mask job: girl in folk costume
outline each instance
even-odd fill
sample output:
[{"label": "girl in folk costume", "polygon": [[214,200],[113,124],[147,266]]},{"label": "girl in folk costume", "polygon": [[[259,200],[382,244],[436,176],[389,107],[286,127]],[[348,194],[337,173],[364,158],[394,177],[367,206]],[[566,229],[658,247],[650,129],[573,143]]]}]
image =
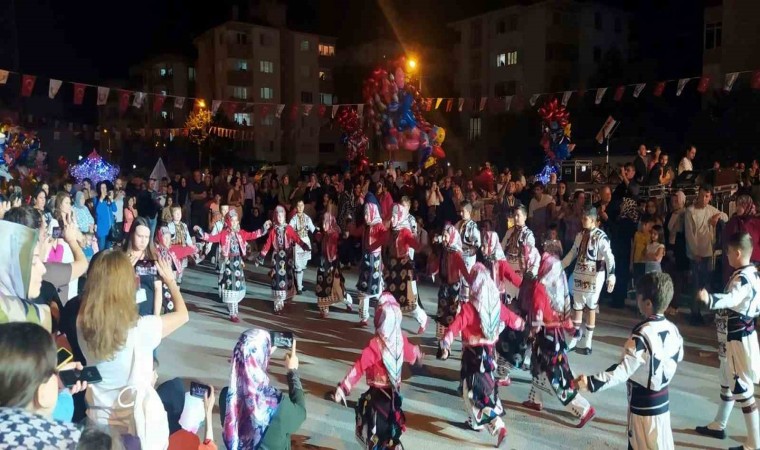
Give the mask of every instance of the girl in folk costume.
[{"label": "girl in folk costume", "polygon": [[401,408],[402,398],[399,393],[403,363],[421,363],[423,356],[418,346],[411,345],[401,330],[402,314],[399,305],[390,293],[384,292],[379,298],[374,319],[376,334],[362,352],[360,357],[337,388],[334,397],[335,401],[344,403],[353,386],[366,374],[366,382],[370,389],[361,396],[356,407],[356,437],[363,449],[372,450],[392,449],[397,450],[404,449],[399,440],[405,428],[405,417]]},{"label": "girl in folk costume", "polygon": [[270,272],[272,293],[274,302],[274,313],[280,315],[286,300],[290,301],[295,293],[294,286],[294,267],[292,246],[298,245],[303,249],[310,251],[309,245],[303,242],[295,231],[286,221],[286,213],[284,207],[279,206],[275,208],[275,222],[258,257],[257,264],[263,264],[270,249],[274,249],[272,257],[274,265]]},{"label": "girl in folk costume", "polygon": [[[536,247],[535,238],[533,232],[526,226],[527,212],[524,206],[521,205],[515,209],[514,220],[515,225],[507,231],[503,240],[502,244],[507,261],[513,270],[522,278],[526,272],[530,272],[535,276],[537,273],[540,262],[540,255]],[[506,291],[507,301],[510,302],[515,299],[519,291],[519,286],[508,284]]]},{"label": "girl in folk costume", "polygon": [[433,277],[440,273],[440,285],[438,293],[438,301],[436,337],[439,341],[443,339],[445,330],[453,321],[459,311],[463,285],[463,281],[469,278],[470,274],[466,267],[462,254],[462,245],[460,236],[455,226],[449,224],[445,225],[442,235],[435,238],[434,242],[443,244],[443,250],[437,259],[433,257],[430,272]]},{"label": "girl in folk costume", "polygon": [[[167,224],[167,228],[171,236],[171,244],[172,250],[176,256],[181,262],[181,268],[187,268],[187,258],[197,255],[197,249],[194,245],[190,232],[186,224],[182,220],[182,210],[180,205],[175,205],[171,207],[172,221]],[[181,270],[177,279],[178,284],[181,283]]]},{"label": "girl in folk costume", "polygon": [[[171,244],[172,240],[171,232],[167,226],[161,226],[156,235],[156,250],[159,258],[165,261],[170,261],[176,279],[180,279],[183,272],[182,261],[175,252]],[[174,305],[172,297],[167,285],[163,283],[162,311],[162,315],[174,311]]]},{"label": "girl in folk costume", "polygon": [[492,224],[490,220],[485,220],[483,223],[481,252],[483,265],[490,271],[494,280],[499,288],[500,292],[504,295],[504,291],[497,278],[497,274],[499,266],[498,261],[505,261],[506,258],[499,240],[498,235],[495,231],[492,231]]},{"label": "girl in folk costume", "polygon": [[491,274],[486,267],[478,263],[473,267],[470,301],[464,305],[446,330],[444,338],[440,343],[441,359],[447,359],[450,353],[451,344],[456,336],[461,333],[463,346],[461,374],[463,399],[468,416],[467,425],[476,431],[487,427],[491,434],[497,437],[497,448],[503,443],[508,432],[500,416],[505,412],[498,395],[498,386],[494,380],[495,362],[495,344],[505,326],[512,329],[519,330],[524,328],[525,322],[501,302],[498,289],[491,278]]},{"label": "girl in folk costume", "polygon": [[341,301],[345,303],[349,312],[353,311],[352,304],[353,300],[345,288],[345,281],[338,256],[338,242],[341,231],[337,224],[334,216],[328,212],[324,212],[322,231],[316,238],[321,239],[321,259],[317,274],[317,280],[315,289],[321,317],[326,319],[330,306]]},{"label": "girl in folk costume", "polygon": [[410,229],[407,209],[400,204],[394,204],[392,209],[390,241],[386,247],[386,264],[384,268],[384,276],[388,291],[398,300],[404,312],[410,312],[419,325],[418,334],[423,334],[428,321],[428,317],[417,301],[417,288],[415,278],[414,260],[410,255],[411,251],[420,249],[420,245]]},{"label": "girl in folk costume", "polygon": [[369,312],[369,303],[371,298],[379,297],[383,290],[383,268],[381,254],[381,249],[387,238],[387,231],[383,225],[376,199],[368,193],[364,208],[365,214],[365,222],[362,240],[362,249],[363,253],[357,285],[357,289],[359,293],[360,317],[360,325],[364,327],[368,326]]},{"label": "girl in folk costume", "polygon": [[[470,271],[476,262],[477,254],[478,250],[481,245],[481,238],[480,231],[476,222],[472,218],[472,204],[468,202],[462,203],[460,212],[462,219],[457,223],[456,228],[460,236],[462,245],[462,254],[467,270]],[[465,281],[464,287],[465,301],[467,296],[468,285]]]},{"label": "girl in folk costume", "polygon": [[300,199],[296,204],[296,212],[291,219],[289,225],[296,231],[302,242],[307,245],[307,250],[298,245],[294,249],[294,260],[296,284],[297,294],[302,294],[303,290],[303,272],[312,256],[310,247],[311,243],[308,233],[314,233],[317,229],[314,225],[310,217],[304,213],[304,202]]},{"label": "girl in folk costume", "polygon": [[523,402],[523,406],[538,411],[543,409],[542,391],[557,397],[564,408],[580,420],[576,427],[581,428],[595,416],[595,410],[578,391],[569,363],[565,338],[565,330],[573,330],[572,321],[567,317],[564,302],[552,297],[547,285],[553,283],[552,277],[556,277],[556,267],[561,265],[556,257],[548,253],[544,253],[539,271],[537,280],[530,275],[525,277],[520,302],[529,309],[529,321],[532,328],[530,333],[534,338],[531,361],[532,384],[527,401]]},{"label": "girl in folk costume", "polygon": [[[253,232],[249,232],[240,229],[239,219],[235,210],[230,210],[226,215],[224,228],[218,235],[211,235],[204,232],[201,236],[201,240],[211,243],[218,243],[220,248],[221,266],[219,273],[219,295],[222,301],[227,304],[231,322],[239,323],[238,312],[238,304],[246,295],[246,286],[243,257],[246,253],[247,241],[255,240],[264,234],[270,225],[270,221],[264,224],[264,228]],[[202,229],[198,226],[194,226],[194,231],[201,233]]]}]

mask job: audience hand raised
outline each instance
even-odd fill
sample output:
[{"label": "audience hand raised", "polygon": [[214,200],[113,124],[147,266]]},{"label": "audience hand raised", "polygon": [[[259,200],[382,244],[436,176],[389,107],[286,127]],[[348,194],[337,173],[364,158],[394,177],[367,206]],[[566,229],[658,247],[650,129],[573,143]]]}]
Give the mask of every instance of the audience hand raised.
[{"label": "audience hand raised", "polygon": [[296,343],[297,341],[294,337],[293,341],[293,345],[291,351],[285,354],[284,359],[286,367],[289,371],[293,371],[299,369],[299,361],[298,357],[296,353]]},{"label": "audience hand raised", "polygon": [[175,276],[173,271],[171,267],[171,262],[166,260],[160,257],[155,263],[158,274],[163,282],[167,285],[175,281]]}]

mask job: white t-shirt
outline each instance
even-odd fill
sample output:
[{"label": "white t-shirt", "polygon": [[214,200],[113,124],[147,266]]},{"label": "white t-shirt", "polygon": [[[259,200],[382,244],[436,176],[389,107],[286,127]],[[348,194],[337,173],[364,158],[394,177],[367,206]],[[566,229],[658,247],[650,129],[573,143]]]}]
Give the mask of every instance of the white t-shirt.
[{"label": "white t-shirt", "polygon": [[[160,343],[162,336],[162,319],[158,316],[150,315],[140,317],[135,327],[129,330],[126,342],[123,348],[117,352],[111,360],[105,361],[97,361],[91,355],[86,342],[78,330],[78,341],[89,366],[96,366],[103,380],[99,383],[90,385],[86,393],[86,400],[89,407],[87,412],[88,418],[101,426],[108,427],[111,432],[127,433],[129,424],[131,420],[131,408],[123,409],[119,408],[117,399],[120,391],[128,385],[133,363],[133,353],[135,353],[141,367],[153,369],[153,353]],[[143,377],[153,377],[152,370],[144,372]],[[125,396],[124,401],[130,401],[129,396]]]}]

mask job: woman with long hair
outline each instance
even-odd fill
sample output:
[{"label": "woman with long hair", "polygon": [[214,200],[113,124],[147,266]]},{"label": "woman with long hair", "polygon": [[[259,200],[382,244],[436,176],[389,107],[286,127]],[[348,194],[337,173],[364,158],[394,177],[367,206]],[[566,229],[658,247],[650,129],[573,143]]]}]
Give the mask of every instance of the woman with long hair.
[{"label": "woman with long hair", "polygon": [[[101,382],[91,385],[86,394],[88,407],[87,414],[91,421],[108,429],[113,434],[135,434],[133,427],[133,407],[126,407],[119,401],[124,389],[134,382],[150,383],[153,376],[153,353],[162,340],[188,321],[187,309],[168,262],[159,259],[155,265],[157,274],[169,288],[175,305],[175,311],[161,316],[156,315],[140,316],[135,308],[135,297],[138,286],[135,280],[133,265],[126,253],[118,250],[107,250],[98,255],[90,266],[77,320],[78,341],[89,366],[96,366],[102,378]],[[148,226],[146,222],[134,228],[139,229]]]},{"label": "woman with long hair", "polygon": [[243,215],[243,201],[242,182],[240,178],[234,177],[230,183],[230,189],[227,195],[227,203],[230,207],[236,211],[238,217],[242,219]]},{"label": "woman with long hair", "polygon": [[124,217],[124,226],[123,230],[125,234],[130,233],[132,225],[135,220],[138,216],[138,213],[136,207],[136,198],[134,195],[130,195],[125,198]]},{"label": "woman with long hair", "polygon": [[110,243],[107,238],[115,221],[116,206],[113,200],[113,193],[112,186],[107,181],[102,181],[97,184],[97,196],[94,200],[94,204],[96,228],[96,234],[98,241],[98,246],[101,251],[110,248]]},{"label": "woman with long hair", "polygon": [[139,276],[140,285],[136,293],[136,300],[138,304],[139,315],[159,315],[162,307],[162,286],[161,281],[157,274],[156,263],[158,254],[151,239],[150,224],[146,218],[138,217],[134,223],[123,248],[134,268],[133,276]]}]

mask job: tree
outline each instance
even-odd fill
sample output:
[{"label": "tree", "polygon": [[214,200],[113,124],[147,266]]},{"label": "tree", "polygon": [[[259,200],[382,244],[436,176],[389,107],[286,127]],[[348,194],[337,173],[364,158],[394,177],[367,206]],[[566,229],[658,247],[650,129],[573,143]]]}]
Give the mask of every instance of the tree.
[{"label": "tree", "polygon": [[207,141],[209,134],[210,126],[212,122],[212,114],[207,108],[199,108],[191,113],[188,118],[185,125],[189,130],[189,139],[198,146],[198,167],[200,168],[202,164],[202,152],[203,144]]}]

